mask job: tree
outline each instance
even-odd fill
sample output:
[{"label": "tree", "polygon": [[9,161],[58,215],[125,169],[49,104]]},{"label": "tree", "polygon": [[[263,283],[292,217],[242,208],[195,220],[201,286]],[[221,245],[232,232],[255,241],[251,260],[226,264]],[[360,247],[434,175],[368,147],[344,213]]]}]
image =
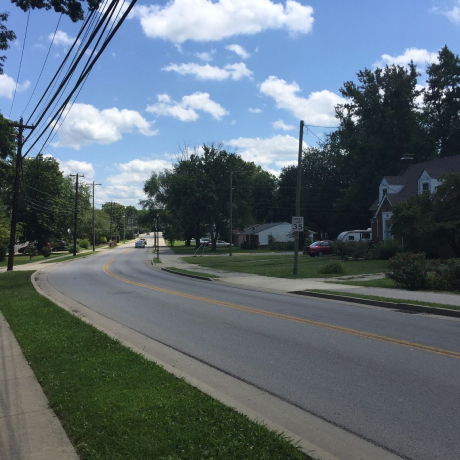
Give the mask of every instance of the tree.
[{"label": "tree", "polygon": [[[4,12],[0,14],[0,50],[6,50],[10,47],[9,43],[16,39],[16,35],[12,30],[8,30],[4,23],[7,21],[9,14],[10,13]],[[3,74],[3,64],[6,59],[6,56],[0,56],[0,75]]]},{"label": "tree", "polygon": [[118,236],[123,235],[124,226],[125,222],[125,207],[121,204],[114,202],[108,202],[102,205],[102,209],[109,217],[109,233],[110,231],[110,221],[112,224],[112,236]]},{"label": "tree", "polygon": [[436,146],[437,156],[444,157],[459,154],[460,150],[460,58],[449,50],[446,45],[439,51],[439,62],[430,64],[427,69],[428,78],[427,83],[427,89],[424,95],[425,111],[430,136]]}]

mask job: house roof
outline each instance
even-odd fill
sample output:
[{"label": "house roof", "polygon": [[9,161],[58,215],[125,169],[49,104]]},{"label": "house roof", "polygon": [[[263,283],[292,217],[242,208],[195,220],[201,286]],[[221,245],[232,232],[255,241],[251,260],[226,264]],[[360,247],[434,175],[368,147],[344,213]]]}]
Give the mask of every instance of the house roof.
[{"label": "house roof", "polygon": [[257,224],[256,224],[247,228],[239,233],[239,234],[248,235],[253,235],[258,234],[263,231],[277,226],[282,224],[286,224],[291,225],[287,222],[279,222],[275,223]]},{"label": "house roof", "polygon": [[[423,162],[410,165],[396,176],[385,176],[384,178],[390,187],[386,196],[392,206],[407,200],[412,196],[418,194],[418,181],[424,170],[433,178],[438,179],[446,174],[454,172],[460,172],[460,155],[447,157]],[[370,210],[374,211],[380,209],[380,204],[378,200],[371,206]],[[403,187],[400,192],[391,191],[391,185],[399,185]]]}]

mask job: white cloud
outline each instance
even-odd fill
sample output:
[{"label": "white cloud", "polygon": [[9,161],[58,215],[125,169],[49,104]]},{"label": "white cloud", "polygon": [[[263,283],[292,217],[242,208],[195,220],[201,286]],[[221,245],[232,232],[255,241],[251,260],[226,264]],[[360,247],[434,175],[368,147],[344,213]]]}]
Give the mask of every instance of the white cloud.
[{"label": "white cloud", "polygon": [[35,49],[39,49],[44,50],[45,48],[45,46],[43,44],[37,43],[33,45],[34,50]]},{"label": "white cloud", "polygon": [[[0,97],[4,97],[8,99],[12,99],[16,87],[16,83],[14,79],[6,74],[0,74]],[[23,84],[18,84],[16,91],[19,92],[23,92],[28,89],[30,85],[30,81],[26,80]]]},{"label": "white cloud", "polygon": [[296,83],[288,84],[286,81],[273,76],[271,76],[260,85],[260,92],[273,98],[278,108],[289,110],[296,118],[304,120],[306,123],[310,123],[315,125],[326,126],[338,124],[335,118],[335,106],[346,101],[336,94],[326,90],[311,93],[308,98],[300,97],[296,94],[301,90]]},{"label": "white cloud", "polygon": [[280,129],[285,131],[292,130],[295,128],[293,125],[288,125],[283,122],[281,119],[277,121],[272,123],[274,129]]},{"label": "white cloud", "polygon": [[249,108],[249,110],[248,108],[249,112],[254,113],[260,113],[263,111],[259,108]]},{"label": "white cloud", "polygon": [[287,0],[284,7],[282,3],[275,3],[270,0],[193,0],[170,0],[166,5],[138,6],[133,9],[133,17],[139,18],[145,34],[151,38],[159,38],[176,43],[182,43],[188,40],[204,42],[211,41],[217,41],[237,35],[251,35],[272,29],[287,29],[291,35],[305,34],[312,30],[313,22],[313,8],[309,6],[304,6],[294,0]]},{"label": "white cloud", "polygon": [[[241,155],[244,160],[253,162],[267,169],[271,165],[278,168],[290,164],[297,164],[299,140],[289,135],[277,135],[273,137],[264,139],[256,138],[240,138],[231,140],[225,143],[237,148],[237,152]],[[307,147],[306,142],[303,147]]]},{"label": "white cloud", "polygon": [[453,4],[451,9],[450,10],[442,9],[438,7],[433,8],[432,11],[438,14],[441,14],[445,16],[452,22],[457,25],[460,25],[460,0],[456,0]]},{"label": "white cloud", "polygon": [[234,80],[239,80],[244,77],[250,78],[253,72],[249,70],[244,63],[232,64],[228,64],[223,69],[216,66],[212,66],[208,64],[202,65],[194,63],[185,63],[181,64],[171,64],[161,69],[165,71],[173,71],[183,75],[193,75],[200,80],[214,80],[221,81],[230,78]]},{"label": "white cloud", "polygon": [[208,93],[197,92],[190,95],[182,97],[181,103],[174,101],[166,94],[157,95],[158,101],[156,104],[148,106],[146,110],[159,116],[171,116],[182,121],[196,121],[199,117],[197,110],[203,111],[212,115],[215,119],[219,120],[228,113],[221,105],[211,100]]},{"label": "white cloud", "polygon": [[[54,44],[57,45],[61,45],[66,47],[68,46],[72,46],[75,40],[75,38],[69,36],[66,32],[59,30],[57,30],[55,35],[51,33],[48,37],[49,41],[52,41],[54,36]],[[77,44],[81,43],[78,39]]]},{"label": "white cloud", "polygon": [[205,62],[209,62],[213,60],[213,53],[214,55],[216,51],[214,50],[209,51],[211,52],[198,52],[194,54],[202,61]]},{"label": "white cloud", "polygon": [[237,44],[234,44],[226,46],[226,49],[234,52],[243,59],[246,59],[250,57],[250,54],[241,46]]},{"label": "white cloud", "polygon": [[373,67],[383,67],[388,64],[389,65],[393,64],[403,66],[405,66],[409,64],[411,60],[416,64],[426,65],[428,63],[434,63],[438,61],[438,53],[434,52],[430,52],[425,49],[411,48],[406,48],[403,54],[396,56],[392,56],[388,54],[383,54],[380,60],[373,64]]},{"label": "white cloud", "polygon": [[112,108],[100,111],[92,105],[79,103],[75,103],[66,118],[59,131],[59,141],[53,145],[73,148],[78,150],[81,146],[96,143],[107,145],[122,139],[122,134],[127,133],[131,133],[134,129],[143,135],[150,136],[157,134],[159,132],[150,130],[151,123],[146,120],[136,111],[124,109]]}]

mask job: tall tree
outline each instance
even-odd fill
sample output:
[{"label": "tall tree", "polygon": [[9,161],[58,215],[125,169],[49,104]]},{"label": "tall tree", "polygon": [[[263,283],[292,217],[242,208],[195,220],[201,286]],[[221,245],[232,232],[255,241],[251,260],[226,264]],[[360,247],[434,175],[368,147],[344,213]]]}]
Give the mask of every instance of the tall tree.
[{"label": "tall tree", "polygon": [[460,154],[460,58],[449,50],[445,45],[439,52],[439,62],[430,64],[427,69],[428,78],[427,83],[427,89],[424,95],[425,109],[430,136],[435,144],[438,156],[443,157]]}]

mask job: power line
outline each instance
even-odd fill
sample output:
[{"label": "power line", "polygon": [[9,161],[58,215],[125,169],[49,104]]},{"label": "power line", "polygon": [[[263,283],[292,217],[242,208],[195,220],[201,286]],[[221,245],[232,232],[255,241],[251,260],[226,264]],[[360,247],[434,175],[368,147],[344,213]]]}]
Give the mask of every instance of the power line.
[{"label": "power line", "polygon": [[14,105],[15,97],[18,85],[22,63],[24,50],[27,36],[28,27],[30,15],[30,10],[29,8],[27,19],[25,34],[23,44],[20,61],[18,73],[12,102],[9,115],[9,119],[11,117],[11,113]]}]

